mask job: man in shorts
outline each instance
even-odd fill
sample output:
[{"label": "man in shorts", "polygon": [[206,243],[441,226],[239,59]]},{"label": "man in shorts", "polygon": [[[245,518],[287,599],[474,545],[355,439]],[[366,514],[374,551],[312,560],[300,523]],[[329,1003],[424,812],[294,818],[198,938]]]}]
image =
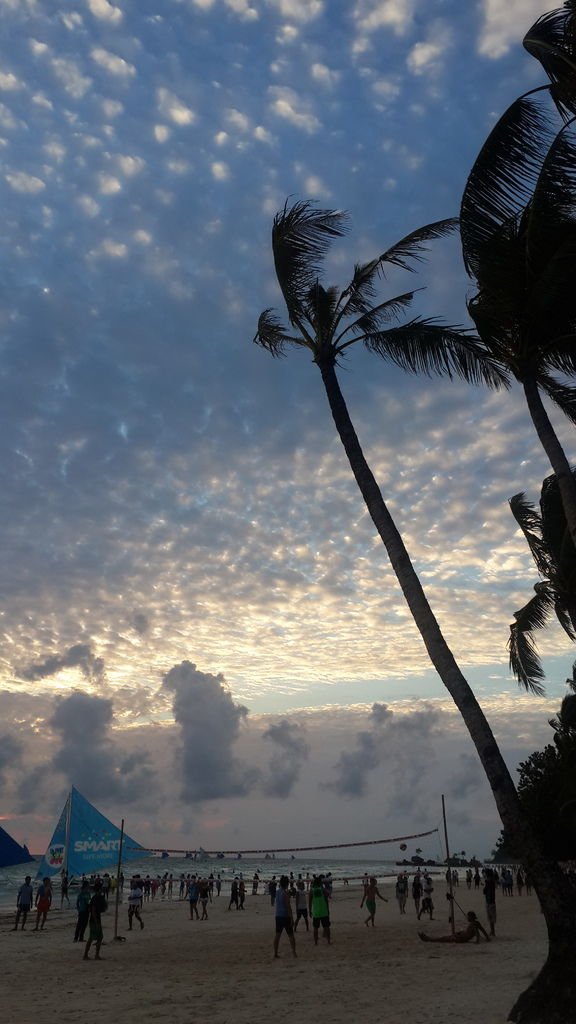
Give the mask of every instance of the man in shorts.
[{"label": "man in shorts", "polygon": [[295,942],[293,922],[293,915],[288,892],[289,880],[288,876],[283,875],[280,879],[279,885],[275,897],[275,933],[273,946],[274,950],[274,958],[279,958],[278,948],[281,935],[283,931],[286,931],[294,957],[297,957]]},{"label": "man in shorts", "polygon": [[33,889],[31,883],[31,876],[26,876],[25,881],[20,887],[17,896],[17,910],[15,924],[12,930],[17,930],[20,917],[22,917],[21,931],[24,929],[28,913],[31,912],[33,900]]},{"label": "man in shorts", "polygon": [[315,876],[312,881],[309,893],[309,909],[312,919],[313,928],[314,944],[318,945],[318,935],[320,926],[322,926],[323,932],[323,936],[326,940],[328,945],[331,943],[330,922],[328,895],[323,883],[323,876]]}]

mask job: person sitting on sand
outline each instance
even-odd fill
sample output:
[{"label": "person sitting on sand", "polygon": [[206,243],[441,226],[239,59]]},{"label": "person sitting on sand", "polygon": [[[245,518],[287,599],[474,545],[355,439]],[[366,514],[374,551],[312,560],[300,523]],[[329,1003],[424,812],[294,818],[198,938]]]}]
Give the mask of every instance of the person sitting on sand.
[{"label": "person sitting on sand", "polygon": [[481,932],[489,943],[490,938],[474,912],[470,911],[466,916],[469,923],[465,929],[446,936],[432,937],[423,932],[418,933],[421,940],[426,942],[447,943],[466,943],[475,937],[478,944],[480,940],[480,934]]},{"label": "person sitting on sand", "polygon": [[388,900],[380,894],[377,885],[376,877],[371,877],[365,887],[360,907],[361,909],[365,902],[369,915],[365,922],[366,928],[371,924],[373,928],[376,921],[374,921],[376,909],[376,897],[388,903]]}]

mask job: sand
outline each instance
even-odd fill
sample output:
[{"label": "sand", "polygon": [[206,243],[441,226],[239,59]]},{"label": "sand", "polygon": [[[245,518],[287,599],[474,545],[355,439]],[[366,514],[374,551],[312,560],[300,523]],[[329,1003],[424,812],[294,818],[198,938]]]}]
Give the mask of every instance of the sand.
[{"label": "sand", "polygon": [[[545,928],[536,897],[499,898],[496,940],[459,946],[425,944],[416,937],[419,929],[442,935],[449,930],[443,884],[434,892],[439,920],[417,922],[411,901],[402,917],[393,896],[388,904],[378,902],[375,929],[364,927],[359,887],[336,888],[332,905],[333,945],[315,945],[300,923],[297,936],[298,959],[293,958],[285,935],[280,942],[280,960],[272,957],[274,919],[268,896],[247,896],[245,912],[229,911],[224,893],[208,907],[209,921],[189,921],[188,904],[176,900],[144,904],[145,929],[127,932],[125,903],[120,909],[120,929],[127,942],[113,942],[113,909],[103,916],[105,935],[101,962],[82,962],[83,947],[72,942],[76,912],[53,910],[44,932],[34,932],[29,918],[26,931],[11,932],[12,919],[0,918],[0,961],[2,965],[0,1015],[3,1024],[135,1022],[177,1024],[293,1024],[297,1019],[326,1024],[503,1024],[515,999],[540,969],[546,954]],[[485,924],[482,894],[462,887],[455,891],[462,908],[475,910]],[[464,920],[458,912],[457,927]]]}]

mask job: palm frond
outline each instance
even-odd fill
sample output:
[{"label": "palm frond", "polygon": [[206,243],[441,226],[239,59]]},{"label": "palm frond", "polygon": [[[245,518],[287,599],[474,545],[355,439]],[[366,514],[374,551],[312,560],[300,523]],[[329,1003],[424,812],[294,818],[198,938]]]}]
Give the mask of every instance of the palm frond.
[{"label": "palm frond", "polygon": [[429,242],[448,235],[458,228],[458,218],[448,218],[424,226],[412,232],[374,259],[364,264],[356,264],[354,271],[354,275],[349,285],[342,293],[340,299],[341,310],[340,318],[360,312],[366,312],[368,303],[375,296],[375,282],[378,277],[383,275],[385,265],[390,264],[411,272],[415,269],[414,265],[422,261]]},{"label": "palm frond", "polygon": [[316,282],[306,297],[305,304],[306,316],[313,328],[318,340],[325,340],[330,337],[332,333],[339,292],[339,288],[335,287],[324,288],[320,283]]},{"label": "palm frond", "polygon": [[279,357],[285,354],[285,350],[288,345],[294,344],[300,346],[306,346],[304,339],[290,335],[273,309],[266,309],[260,314],[257,332],[252,341],[268,351],[275,357]]},{"label": "palm frond", "polygon": [[290,321],[298,325],[305,300],[318,279],[324,258],[333,240],[343,235],[346,229],[347,215],[342,211],[318,209],[312,201],[298,201],[289,206],[287,201],[282,211],[278,212],[274,218],[272,232],[272,244],[276,275],[285,300]]},{"label": "palm frond", "polygon": [[540,17],[527,33],[523,41],[524,48],[540,62],[551,81],[560,86],[559,95],[563,104],[573,108],[571,100],[575,93],[576,79],[576,7],[573,0],[567,0],[563,7],[547,13]]},{"label": "palm frond", "polygon": [[554,605],[554,611],[559,624],[572,642],[576,642],[576,633],[573,620],[569,610],[563,600],[558,596]]},{"label": "palm frond", "polygon": [[554,606],[554,594],[549,584],[540,583],[535,586],[535,596],[521,609],[513,614],[515,620],[510,626],[510,635],[508,643],[510,668],[517,679],[525,688],[536,695],[543,695],[544,689],[540,681],[545,677],[532,633],[536,630],[541,629],[546,625]]},{"label": "palm frond", "polygon": [[460,211],[460,228],[465,266],[470,276],[477,276],[482,259],[495,234],[505,223],[518,216],[528,203],[545,157],[561,125],[558,112],[550,100],[548,87],[541,87],[517,99],[498,121],[481,149],[466,183]]},{"label": "palm frond", "polygon": [[573,120],[561,129],[552,143],[544,160],[535,185],[526,224],[526,243],[528,266],[533,276],[537,277],[541,269],[549,263],[551,257],[569,239],[574,239],[576,231],[576,126]]},{"label": "palm frond", "polygon": [[433,320],[418,317],[403,325],[369,334],[362,339],[369,350],[394,363],[402,369],[413,374],[423,373],[429,376],[457,377],[473,384],[483,384],[493,388],[509,387],[509,378],[479,339],[471,335],[467,329],[440,324]]},{"label": "palm frond", "polygon": [[370,309],[343,329],[337,340],[340,341],[348,332],[368,334],[378,330],[385,324],[397,319],[409,307],[416,292],[424,289],[415,289],[415,290],[402,294],[386,301]]},{"label": "palm frond", "polygon": [[538,385],[568,418],[572,423],[576,424],[576,388],[558,381],[545,372],[540,372],[538,376]]},{"label": "palm frond", "polygon": [[523,534],[527,543],[540,575],[544,577],[548,576],[550,569],[550,563],[548,547],[543,538],[543,517],[536,509],[533,503],[528,501],[524,492],[520,492],[510,499],[509,504],[512,514]]}]

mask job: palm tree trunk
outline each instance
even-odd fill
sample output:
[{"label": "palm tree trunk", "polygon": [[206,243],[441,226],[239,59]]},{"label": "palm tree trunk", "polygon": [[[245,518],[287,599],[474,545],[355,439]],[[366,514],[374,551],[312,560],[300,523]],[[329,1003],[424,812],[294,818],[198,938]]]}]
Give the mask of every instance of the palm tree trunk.
[{"label": "palm tree trunk", "polygon": [[528,379],[523,382],[523,387],[529,411],[539,439],[547,455],[552,468],[557,478],[562,502],[569,532],[576,547],[576,484],[567,458],[544,407],[538,386],[533,379]]},{"label": "palm tree trunk", "polygon": [[366,461],[347,409],[332,362],[322,363],[317,360],[336,427],[367,508],[388,553],[392,566],[433,665],[459,710],[476,748],[493,793],[502,822],[507,832],[523,852],[523,862],[531,877],[545,916],[549,939],[549,956],[540,974],[515,1005],[509,1018],[519,1024],[566,1024],[576,1004],[576,982],[571,967],[576,940],[576,895],[557,863],[544,857],[538,840],[523,813],[514,784],[486,718],[441,632],[400,534],[385,503],[377,483]]}]

